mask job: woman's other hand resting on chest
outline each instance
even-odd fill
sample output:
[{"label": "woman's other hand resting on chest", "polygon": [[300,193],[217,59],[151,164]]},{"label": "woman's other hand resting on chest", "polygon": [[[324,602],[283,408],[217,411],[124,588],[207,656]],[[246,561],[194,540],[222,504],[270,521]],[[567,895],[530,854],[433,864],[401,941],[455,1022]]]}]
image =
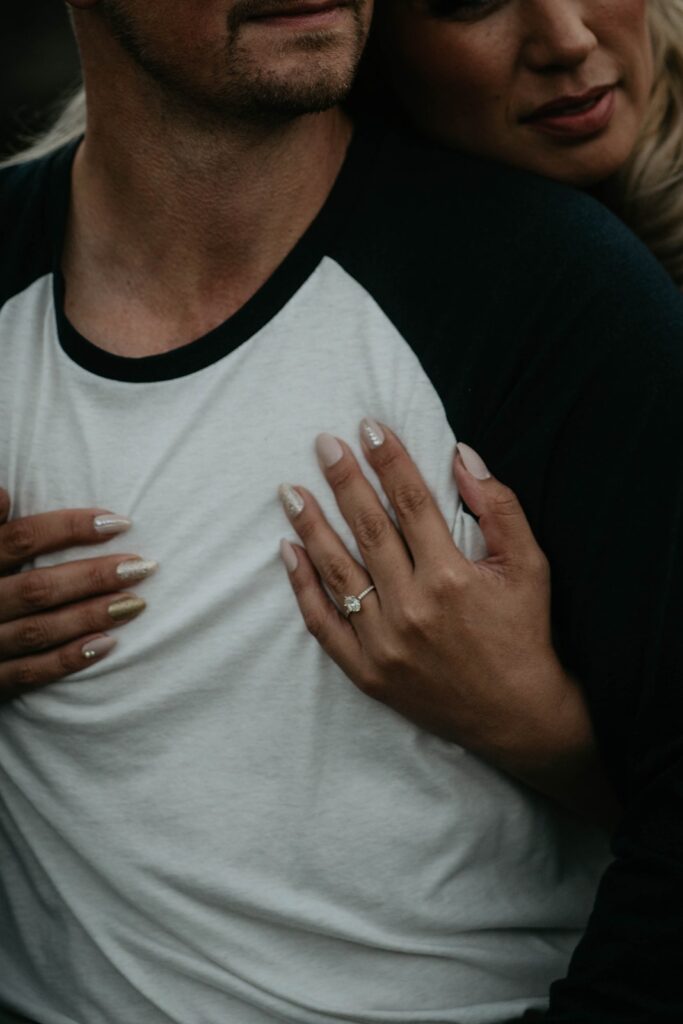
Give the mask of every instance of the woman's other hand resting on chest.
[{"label": "woman's other hand resting on chest", "polygon": [[[316,448],[328,482],[357,543],[364,565],[357,563],[326,519],[312,493],[286,484],[280,490],[283,505],[302,544],[282,543],[281,551],[302,616],[311,634],[358,688],[429,731],[470,750],[526,784],[583,815],[608,826],[615,820],[618,806],[598,761],[589,715],[579,686],[561,666],[551,639],[549,567],[514,493],[491,476],[478,454],[462,443],[456,450],[453,467],[460,495],[479,521],[489,556],[472,562],[458,550],[445,519],[406,449],[388,428],[366,419],[361,426],[362,447],[396,514],[397,529],[346,443],[322,434]],[[345,599],[370,589],[361,601],[344,614]]]}]

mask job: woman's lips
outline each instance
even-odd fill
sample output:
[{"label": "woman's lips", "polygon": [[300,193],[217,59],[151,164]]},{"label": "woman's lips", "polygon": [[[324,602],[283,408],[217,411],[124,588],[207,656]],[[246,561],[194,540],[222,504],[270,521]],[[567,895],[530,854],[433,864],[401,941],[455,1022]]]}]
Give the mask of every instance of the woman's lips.
[{"label": "woman's lips", "polygon": [[604,130],[610,122],[614,113],[616,101],[616,86],[607,86],[576,97],[566,97],[540,108],[532,114],[520,119],[523,123],[545,134],[568,140],[579,140],[593,136]]}]

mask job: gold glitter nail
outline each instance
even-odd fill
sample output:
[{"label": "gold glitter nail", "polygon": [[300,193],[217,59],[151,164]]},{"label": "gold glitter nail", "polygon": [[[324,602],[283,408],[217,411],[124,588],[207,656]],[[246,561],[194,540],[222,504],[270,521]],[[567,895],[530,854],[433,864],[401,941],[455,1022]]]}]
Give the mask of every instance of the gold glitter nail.
[{"label": "gold glitter nail", "polygon": [[282,484],[278,489],[278,494],[287,515],[291,518],[295,518],[303,511],[304,505],[304,501],[300,494],[289,484]]},{"label": "gold glitter nail", "polygon": [[108,606],[108,612],[111,618],[115,621],[119,621],[132,618],[141,613],[146,607],[146,603],[143,599],[130,597],[117,599]]}]

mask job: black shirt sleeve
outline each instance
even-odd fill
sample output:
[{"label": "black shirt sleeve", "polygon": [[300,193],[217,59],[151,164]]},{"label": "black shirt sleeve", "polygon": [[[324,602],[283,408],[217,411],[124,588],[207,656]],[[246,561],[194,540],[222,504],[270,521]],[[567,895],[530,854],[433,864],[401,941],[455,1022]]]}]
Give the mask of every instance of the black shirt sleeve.
[{"label": "black shirt sleeve", "polygon": [[[565,979],[552,988],[549,1020],[623,1024],[683,1021],[683,751],[683,327],[658,277],[619,253],[610,263],[619,273],[605,276],[571,326],[601,352],[557,433],[538,510],[538,530],[553,567],[554,616],[560,650],[585,687],[605,763],[624,803],[625,813],[613,841],[614,860],[601,883],[592,918]],[[592,325],[596,320],[606,325],[598,336]]]},{"label": "black shirt sleeve", "polygon": [[384,242],[365,251],[350,245],[338,258],[369,287],[414,349],[439,392],[457,438],[475,446],[496,476],[516,490],[552,566],[554,627],[560,654],[584,685],[605,763],[626,809],[613,841],[614,859],[601,882],[592,916],[566,977],[553,985],[547,1024],[682,1024],[683,1008],[683,300],[663,271],[622,225],[588,197],[484,164],[441,155],[425,173],[425,155],[403,152],[380,172],[382,198],[369,201],[362,213],[364,227]]},{"label": "black shirt sleeve", "polygon": [[613,861],[602,880],[590,922],[565,978],[552,986],[548,1024],[679,1024],[683,1019],[683,511],[683,326],[679,296],[626,236],[597,237],[593,231],[581,256],[553,285],[531,333],[553,339],[535,349],[499,391],[495,414],[483,422],[472,408],[473,441],[496,474],[518,491],[552,567],[554,624],[559,652],[584,685],[605,764],[622,800],[625,812],[612,841]]}]

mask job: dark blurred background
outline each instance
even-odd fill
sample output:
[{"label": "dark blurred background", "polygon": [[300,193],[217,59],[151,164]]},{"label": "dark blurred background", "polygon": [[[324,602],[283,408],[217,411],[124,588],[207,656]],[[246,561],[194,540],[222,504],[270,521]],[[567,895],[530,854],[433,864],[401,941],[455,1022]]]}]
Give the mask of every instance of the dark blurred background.
[{"label": "dark blurred background", "polygon": [[46,125],[62,98],[78,83],[78,62],[64,0],[3,0],[2,30],[0,36],[0,158],[19,148],[23,140]]}]

